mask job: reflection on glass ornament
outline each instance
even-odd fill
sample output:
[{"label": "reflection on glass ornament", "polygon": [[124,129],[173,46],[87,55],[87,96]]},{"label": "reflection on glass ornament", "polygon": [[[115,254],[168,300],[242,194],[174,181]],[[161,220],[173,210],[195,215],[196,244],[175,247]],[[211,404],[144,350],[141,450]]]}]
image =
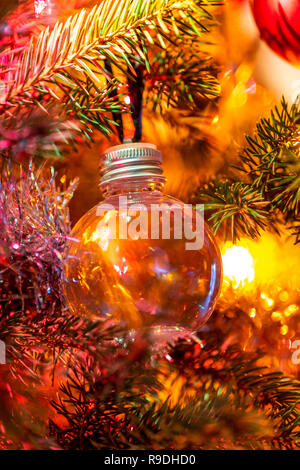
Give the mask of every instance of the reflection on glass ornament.
[{"label": "reflection on glass ornament", "polygon": [[208,319],[213,309],[220,288],[222,269],[220,253],[213,236],[199,212],[176,199],[165,195],[161,192],[165,179],[162,173],[160,153],[153,144],[134,143],[113,147],[107,150],[100,186],[106,195],[106,199],[93,208],[78,221],[71,234],[63,284],[66,298],[72,311],[92,318],[111,319],[115,322],[126,322],[129,330],[147,331],[154,334],[157,342],[188,336],[198,330]]}]

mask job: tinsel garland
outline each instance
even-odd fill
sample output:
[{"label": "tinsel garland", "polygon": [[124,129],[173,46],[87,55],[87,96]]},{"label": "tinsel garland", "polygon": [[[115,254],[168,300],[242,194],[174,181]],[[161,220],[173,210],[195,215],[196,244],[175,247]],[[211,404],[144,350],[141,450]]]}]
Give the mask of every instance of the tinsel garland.
[{"label": "tinsel garland", "polygon": [[[42,396],[35,402],[35,389],[48,369],[55,333],[59,328],[59,319],[63,317],[63,306],[61,298],[60,281],[63,253],[67,235],[70,229],[68,210],[68,203],[77,184],[74,180],[69,187],[61,188],[56,186],[54,169],[48,168],[35,168],[33,164],[26,168],[3,160],[2,164],[0,194],[0,230],[1,234],[0,249],[0,338],[6,345],[6,365],[0,365],[1,383],[1,395],[2,405],[8,400],[7,406],[1,406],[2,439],[8,446],[15,445],[22,447],[30,446],[30,441],[36,437],[32,429],[29,433],[30,437],[26,436],[26,432],[30,427],[30,422],[39,416],[44,400]],[[34,403],[38,405],[37,415],[33,410]],[[11,439],[17,439],[17,443],[10,444]],[[22,425],[18,424],[18,418],[22,421]]]}]

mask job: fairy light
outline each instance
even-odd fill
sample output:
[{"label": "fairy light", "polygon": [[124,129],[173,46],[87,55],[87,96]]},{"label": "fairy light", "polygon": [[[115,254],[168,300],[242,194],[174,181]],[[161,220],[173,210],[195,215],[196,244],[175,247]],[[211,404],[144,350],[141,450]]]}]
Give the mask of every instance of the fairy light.
[{"label": "fairy light", "polygon": [[22,246],[18,243],[14,243],[10,246],[15,250],[19,250],[21,247]]},{"label": "fairy light", "polygon": [[256,307],[255,309],[254,307],[250,309],[249,315],[251,318],[255,318],[256,314]]},{"label": "fairy light", "polygon": [[267,309],[272,307],[274,303],[274,300],[269,297],[268,296],[267,294],[263,293],[261,293],[261,298],[263,302],[263,304],[266,308]]},{"label": "fairy light", "polygon": [[288,327],[287,325],[283,325],[280,330],[280,331],[282,335],[286,335],[288,332]]},{"label": "fairy light", "polygon": [[278,311],[274,311],[271,316],[272,320],[275,321],[280,321],[282,320],[282,316],[281,312]]},{"label": "fairy light", "polygon": [[299,310],[299,307],[297,305],[293,304],[289,305],[284,311],[284,315],[287,317],[289,317],[294,314]]},{"label": "fairy light", "polygon": [[235,289],[253,281],[255,276],[254,263],[253,257],[247,248],[240,246],[234,246],[226,248],[222,256],[223,266],[224,279],[230,282]]}]

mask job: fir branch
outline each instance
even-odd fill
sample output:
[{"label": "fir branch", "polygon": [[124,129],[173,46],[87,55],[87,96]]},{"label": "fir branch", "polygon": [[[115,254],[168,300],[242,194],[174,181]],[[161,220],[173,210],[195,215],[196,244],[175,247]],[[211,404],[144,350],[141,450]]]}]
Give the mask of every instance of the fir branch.
[{"label": "fir branch", "polygon": [[[218,3],[204,0],[192,1],[182,0],[178,2],[174,0],[133,0],[106,0],[88,12],[83,10],[73,17],[69,17],[64,23],[58,22],[51,32],[48,28],[36,38],[32,38],[28,47],[24,49],[17,58],[11,52],[10,57],[5,57],[4,63],[12,63],[14,67],[6,73],[6,87],[5,102],[1,105],[2,112],[10,113],[15,107],[31,99],[37,87],[47,83],[54,84],[59,88],[62,84],[71,92],[78,84],[82,87],[87,78],[99,89],[99,75],[109,76],[108,71],[104,69],[103,60],[107,60],[125,73],[134,73],[131,64],[137,54],[149,68],[146,45],[153,42],[152,36],[156,37],[161,47],[165,47],[167,38],[166,33],[169,26],[178,36],[199,34],[206,29],[201,23],[201,18],[206,19],[210,16],[205,8],[210,4]],[[200,18],[198,28],[196,24],[196,17]]]},{"label": "fir branch", "polygon": [[158,52],[151,64],[151,72],[145,76],[148,84],[146,91],[146,100],[152,103],[154,112],[158,108],[162,111],[167,107],[171,106],[185,108],[197,108],[199,101],[211,99],[219,95],[219,86],[216,77],[216,69],[212,63],[211,59],[191,52],[191,47],[195,52],[195,45],[190,45],[189,52],[181,50],[174,49]]},{"label": "fir branch", "polygon": [[205,210],[210,211],[209,221],[211,222],[213,231],[217,233],[221,228],[224,234],[224,238],[234,241],[244,235],[247,235],[253,238],[259,236],[261,229],[265,229],[269,220],[267,208],[268,202],[264,200],[260,192],[254,189],[252,186],[245,183],[224,181],[222,182],[210,183],[199,190],[195,196],[195,202],[200,201],[204,203]]},{"label": "fir branch", "polygon": [[235,345],[224,348],[221,344],[220,337],[213,341],[213,335],[208,335],[204,333],[202,337],[208,336],[207,343],[203,338],[201,351],[196,347],[190,347],[183,344],[180,351],[180,347],[174,353],[174,366],[186,380],[180,382],[184,384],[179,394],[183,396],[194,386],[201,390],[204,385],[209,397],[213,389],[224,389],[218,396],[226,395],[226,389],[229,394],[235,393],[234,403],[239,403],[248,412],[259,409],[264,411],[265,416],[274,425],[272,438],[263,439],[268,448],[298,448],[300,444],[298,427],[298,422],[300,418],[300,382],[285,376],[279,371],[269,371],[267,367],[259,366],[258,362],[264,355],[260,352],[246,352],[240,350],[240,345]]},{"label": "fir branch", "polygon": [[[189,401],[172,404],[170,401],[173,397],[161,398],[165,394],[163,382],[158,382],[157,377],[162,373],[159,364],[150,367],[149,362],[132,364],[124,356],[123,360],[114,360],[114,366],[107,361],[105,369],[90,362],[81,361],[81,367],[71,376],[66,384],[62,384],[58,400],[52,403],[57,412],[65,418],[68,424],[63,428],[51,421],[51,434],[64,449],[163,449],[174,448],[179,449],[222,448],[231,444],[233,449],[244,445],[244,448],[260,448],[259,437],[272,435],[272,427],[261,413],[253,411],[246,416],[242,400],[228,386],[224,394],[223,387],[208,387],[209,381],[203,379],[203,387],[199,389],[191,387]],[[165,381],[174,368],[168,370],[164,366]],[[192,363],[189,370],[194,370]],[[124,366],[127,371],[124,377]],[[244,432],[243,439],[239,435]]]},{"label": "fir branch", "polygon": [[290,108],[283,97],[280,108],[276,107],[271,113],[270,118],[265,119],[261,119],[257,125],[254,137],[247,137],[248,146],[242,154],[241,159],[242,166],[239,168],[248,174],[252,185],[262,193],[264,198],[270,201],[272,208],[278,209],[285,214],[287,220],[293,220],[299,214],[300,182],[300,167],[299,163],[300,151],[300,103],[295,103]]},{"label": "fir branch", "polygon": [[[92,136],[95,129],[100,131],[103,135],[108,135],[112,132],[115,132],[115,127],[119,124],[111,118],[111,113],[114,117],[117,113],[121,113],[122,109],[116,94],[111,91],[116,89],[114,81],[107,88],[103,88],[100,93],[95,88],[93,83],[88,79],[83,93],[81,86],[74,87],[71,92],[66,91],[61,102],[61,110],[60,114],[64,114],[76,122],[78,122],[81,129],[80,135],[84,141],[92,141]],[[61,89],[65,90],[64,86],[61,86]]]},{"label": "fir branch", "polygon": [[[81,361],[81,367],[69,379],[68,383],[62,385],[58,401],[52,403],[55,408],[69,423],[63,428],[51,421],[51,431],[64,449],[188,449],[260,449],[297,448],[299,444],[299,434],[297,430],[299,415],[300,383],[275,370],[270,372],[257,364],[262,354],[241,351],[237,346],[221,347],[220,339],[216,342],[202,340],[202,347],[184,342],[178,344],[169,354],[170,362],[165,361],[159,365],[127,362],[126,358],[115,360],[113,366],[106,360],[107,367],[101,369],[94,363]],[[178,397],[174,404],[174,396]]]},{"label": "fir branch", "polygon": [[299,103],[295,103],[290,108],[283,98],[280,108],[276,106],[271,112],[270,118],[260,120],[257,125],[255,135],[246,137],[248,146],[240,156],[240,162],[233,167],[235,170],[234,181],[230,182],[217,181],[199,189],[196,195],[196,200],[204,201],[206,210],[215,212],[211,214],[209,219],[215,232],[222,228],[226,238],[234,241],[242,236],[249,236],[253,238],[259,235],[261,229],[266,229],[267,225],[276,231],[282,222],[290,226],[291,232],[295,237],[297,242],[299,238],[299,229],[297,221],[299,220],[300,178],[300,166],[299,162],[300,150],[300,112]]}]

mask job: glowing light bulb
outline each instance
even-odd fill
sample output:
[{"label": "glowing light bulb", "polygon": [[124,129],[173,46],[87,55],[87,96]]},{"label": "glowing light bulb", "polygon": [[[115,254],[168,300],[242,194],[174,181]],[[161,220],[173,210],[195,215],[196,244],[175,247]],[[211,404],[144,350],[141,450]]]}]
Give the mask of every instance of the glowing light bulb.
[{"label": "glowing light bulb", "polygon": [[252,319],[253,318],[256,316],[256,309],[255,308],[251,308],[250,313],[249,311],[249,315]]},{"label": "glowing light bulb", "polygon": [[261,299],[263,299],[263,303],[266,309],[268,309],[272,307],[274,303],[274,300],[268,297],[265,293],[261,293]]},{"label": "glowing light bulb", "polygon": [[15,250],[19,250],[21,247],[19,243],[14,243],[10,246]]},{"label": "glowing light bulb", "polygon": [[288,327],[287,325],[283,325],[280,330],[280,331],[282,335],[286,335],[288,332]]},{"label": "glowing light bulb", "polygon": [[237,288],[240,286],[244,286],[246,282],[251,283],[254,279],[255,275],[254,264],[253,258],[247,248],[239,246],[234,246],[230,248],[226,248],[224,254],[222,254],[224,278],[229,280],[232,284],[233,288]]},{"label": "glowing light bulb", "polygon": [[289,305],[284,311],[284,315],[287,317],[288,317],[296,313],[299,309],[299,307],[297,305],[293,304]]}]

